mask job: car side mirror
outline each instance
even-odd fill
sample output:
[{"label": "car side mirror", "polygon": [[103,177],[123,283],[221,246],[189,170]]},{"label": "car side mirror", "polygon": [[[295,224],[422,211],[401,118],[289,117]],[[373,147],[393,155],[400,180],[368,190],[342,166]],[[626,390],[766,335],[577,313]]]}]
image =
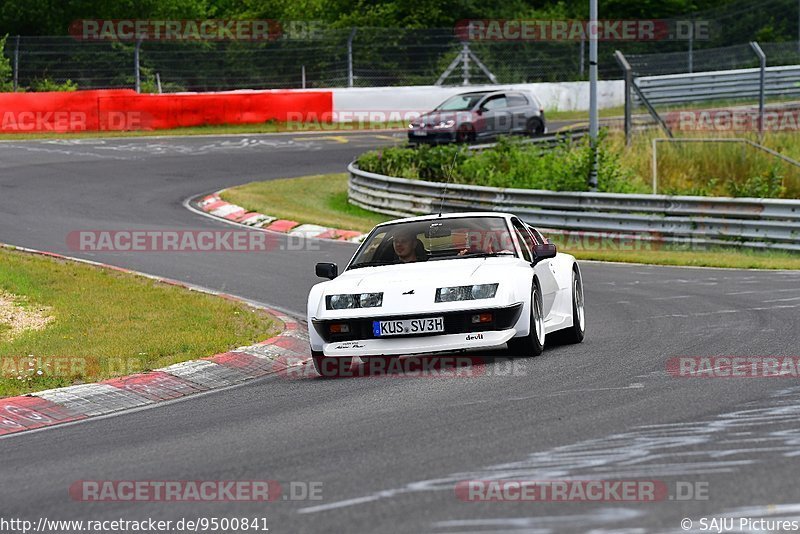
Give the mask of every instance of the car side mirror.
[{"label": "car side mirror", "polygon": [[540,244],[534,245],[534,251],[533,249],[534,259],[534,263],[546,259],[555,257],[557,253],[557,249],[555,244],[547,243],[549,244]]},{"label": "car side mirror", "polygon": [[482,116],[486,110],[483,108],[479,108],[476,110],[476,114],[479,116]]},{"label": "car side mirror", "polygon": [[332,279],[336,278],[338,275],[338,265],[335,263],[326,263],[317,263],[315,271],[317,276],[320,277]]}]

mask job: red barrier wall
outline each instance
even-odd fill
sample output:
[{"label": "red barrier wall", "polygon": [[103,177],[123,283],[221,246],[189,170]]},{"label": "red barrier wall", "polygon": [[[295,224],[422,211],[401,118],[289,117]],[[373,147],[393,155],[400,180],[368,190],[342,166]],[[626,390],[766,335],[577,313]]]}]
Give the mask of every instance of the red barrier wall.
[{"label": "red barrier wall", "polygon": [[206,125],[260,123],[270,120],[284,121],[301,117],[304,121],[310,117],[317,121],[319,116],[330,116],[332,112],[332,93],[328,91],[263,91],[168,94],[138,94],[132,90],[100,90],[88,91],[36,93],[0,93],[0,132],[59,132],[113,130],[151,130]]}]

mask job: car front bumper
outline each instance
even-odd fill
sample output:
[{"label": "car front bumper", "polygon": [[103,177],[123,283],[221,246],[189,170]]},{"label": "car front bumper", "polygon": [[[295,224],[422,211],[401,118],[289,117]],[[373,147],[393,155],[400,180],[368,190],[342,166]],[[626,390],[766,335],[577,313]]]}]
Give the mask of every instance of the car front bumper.
[{"label": "car front bumper", "polygon": [[454,131],[415,130],[410,130],[408,133],[408,140],[412,143],[443,143],[454,142],[456,139],[456,132]]},{"label": "car front bumper", "polygon": [[464,351],[495,348],[502,346],[518,333],[514,328],[504,330],[435,335],[416,337],[401,336],[384,338],[344,341],[336,341],[323,344],[323,352],[325,356],[336,357],[369,356],[399,356]]}]

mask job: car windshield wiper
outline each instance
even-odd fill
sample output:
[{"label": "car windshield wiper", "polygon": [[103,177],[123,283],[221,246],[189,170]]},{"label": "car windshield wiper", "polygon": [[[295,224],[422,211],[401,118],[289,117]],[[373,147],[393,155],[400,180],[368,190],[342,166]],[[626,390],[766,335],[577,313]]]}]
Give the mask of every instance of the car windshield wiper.
[{"label": "car windshield wiper", "polygon": [[391,265],[397,263],[393,261],[366,261],[364,262],[360,262],[352,265],[347,269],[352,269],[366,267],[370,267],[387,265]]},{"label": "car windshield wiper", "polygon": [[498,252],[482,252],[470,253],[455,257],[466,258],[488,257],[507,256],[514,256],[515,254],[509,251],[502,251]]}]

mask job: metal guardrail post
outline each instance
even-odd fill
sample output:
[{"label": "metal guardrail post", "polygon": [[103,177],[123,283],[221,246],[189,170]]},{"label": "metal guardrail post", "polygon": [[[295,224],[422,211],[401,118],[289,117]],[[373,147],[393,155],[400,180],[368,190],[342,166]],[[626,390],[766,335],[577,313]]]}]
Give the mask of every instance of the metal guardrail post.
[{"label": "metal guardrail post", "polygon": [[757,42],[754,41],[749,44],[758,57],[760,65],[759,86],[759,134],[761,140],[763,138],[764,128],[765,89],[766,58],[765,54]]},{"label": "metal guardrail post", "polygon": [[614,54],[615,59],[624,71],[624,85],[625,83],[624,94],[625,99],[624,106],[624,129],[626,141],[626,145],[630,147],[631,141],[632,109],[631,95],[632,75],[632,68],[622,52],[617,49]]}]

